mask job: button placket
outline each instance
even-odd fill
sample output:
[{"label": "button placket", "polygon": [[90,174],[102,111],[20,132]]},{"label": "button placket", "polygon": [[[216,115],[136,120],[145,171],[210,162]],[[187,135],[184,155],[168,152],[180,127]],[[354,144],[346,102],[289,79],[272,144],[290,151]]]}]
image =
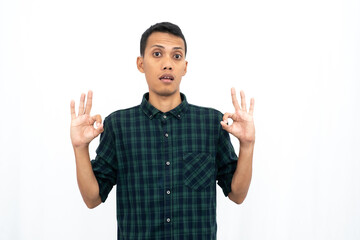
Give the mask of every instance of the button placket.
[{"label": "button placket", "polygon": [[164,170],[165,170],[164,175],[164,215],[166,223],[168,223],[165,229],[165,231],[170,233],[171,231],[171,223],[170,225],[172,213],[171,210],[172,209],[171,202],[171,190],[170,192],[171,186],[171,177],[172,171],[170,166],[170,162],[172,154],[169,150],[170,148],[171,150],[171,143],[169,140],[169,122],[170,118],[165,114],[161,116],[161,125],[163,137],[163,141],[165,163]]}]

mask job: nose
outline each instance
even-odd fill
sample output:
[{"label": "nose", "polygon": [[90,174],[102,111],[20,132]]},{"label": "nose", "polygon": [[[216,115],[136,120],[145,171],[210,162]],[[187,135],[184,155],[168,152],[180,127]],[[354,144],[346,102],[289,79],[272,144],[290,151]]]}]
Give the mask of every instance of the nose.
[{"label": "nose", "polygon": [[172,70],[172,67],[170,66],[165,66],[164,65],[163,70]]},{"label": "nose", "polygon": [[164,57],[163,61],[162,65],[163,63],[162,68],[164,70],[172,70],[173,68],[172,64],[171,59],[169,59],[166,57]]}]

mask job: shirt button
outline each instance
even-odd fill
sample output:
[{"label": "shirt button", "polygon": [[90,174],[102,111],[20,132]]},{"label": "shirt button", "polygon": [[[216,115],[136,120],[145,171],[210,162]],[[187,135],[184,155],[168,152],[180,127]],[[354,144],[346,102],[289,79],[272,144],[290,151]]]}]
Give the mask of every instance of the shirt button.
[{"label": "shirt button", "polygon": [[165,137],[168,138],[168,133],[165,133]]},{"label": "shirt button", "polygon": [[168,165],[169,167],[170,163],[169,160],[168,162],[167,160],[166,165]]},{"label": "shirt button", "polygon": [[166,194],[167,192],[168,196],[170,194],[170,190],[167,190]]},{"label": "shirt button", "polygon": [[178,115],[179,119],[181,116],[182,115]]},{"label": "shirt button", "polygon": [[170,218],[166,218],[168,219],[165,221],[170,222]]},{"label": "shirt button", "polygon": [[163,118],[166,119],[168,117],[165,115],[163,115]]}]

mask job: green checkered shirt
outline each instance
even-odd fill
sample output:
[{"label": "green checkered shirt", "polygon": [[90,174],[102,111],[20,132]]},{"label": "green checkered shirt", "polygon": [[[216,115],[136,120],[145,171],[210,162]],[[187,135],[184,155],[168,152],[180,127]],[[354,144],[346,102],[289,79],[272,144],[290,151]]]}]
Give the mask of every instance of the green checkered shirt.
[{"label": "green checkered shirt", "polygon": [[223,114],[215,109],[196,106],[188,103],[184,94],[180,93],[182,101],[178,106],[169,112],[163,113],[151,105],[148,101],[149,94],[145,93],[143,97],[141,104],[132,108],[115,111],[104,119],[104,131],[100,137],[100,143],[96,151],[96,158],[90,162],[99,185],[101,200],[105,201],[113,186],[117,184],[117,206],[118,240],[130,240],[167,239],[171,240],[194,239],[215,240],[217,228],[216,217],[216,182],[222,189],[226,197],[231,190],[231,181],[237,165],[237,156],[230,141],[229,135],[220,125]]}]

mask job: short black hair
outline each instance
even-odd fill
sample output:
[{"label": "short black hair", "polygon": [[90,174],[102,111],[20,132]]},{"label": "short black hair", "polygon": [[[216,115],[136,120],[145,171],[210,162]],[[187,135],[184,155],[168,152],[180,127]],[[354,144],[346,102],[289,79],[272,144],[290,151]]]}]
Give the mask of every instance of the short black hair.
[{"label": "short black hair", "polygon": [[149,36],[154,32],[159,32],[168,33],[179,37],[183,39],[185,47],[185,56],[187,51],[187,46],[185,38],[180,28],[176,25],[169,22],[160,22],[162,23],[157,23],[148,28],[142,35],[140,42],[140,55],[143,56],[144,56],[145,49],[147,42]]}]

